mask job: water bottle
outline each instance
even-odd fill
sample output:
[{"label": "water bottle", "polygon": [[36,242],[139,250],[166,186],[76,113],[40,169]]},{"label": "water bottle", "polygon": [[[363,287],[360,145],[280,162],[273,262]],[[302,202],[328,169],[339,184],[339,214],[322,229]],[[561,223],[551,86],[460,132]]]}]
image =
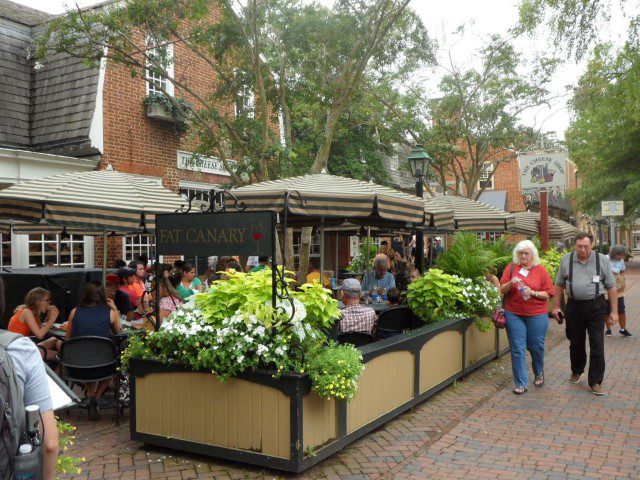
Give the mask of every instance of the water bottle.
[{"label": "water bottle", "polygon": [[383,289],[381,297],[383,302],[386,302],[387,300],[387,289]]},{"label": "water bottle", "polygon": [[525,291],[527,287],[523,284],[521,283],[518,288],[519,291],[522,296],[523,299],[526,300],[530,299],[530,294],[526,292]]}]

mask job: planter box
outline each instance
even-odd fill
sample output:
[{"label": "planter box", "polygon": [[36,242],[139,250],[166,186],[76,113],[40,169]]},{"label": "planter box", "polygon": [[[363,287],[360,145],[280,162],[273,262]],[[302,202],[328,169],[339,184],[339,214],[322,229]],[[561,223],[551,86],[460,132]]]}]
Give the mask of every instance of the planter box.
[{"label": "planter box", "polygon": [[172,114],[166,110],[164,106],[156,103],[152,103],[147,105],[147,117],[165,122],[175,123],[176,120]]},{"label": "planter box", "polygon": [[500,345],[496,330],[481,334],[474,325],[474,318],[453,321],[443,321],[394,337],[361,347],[366,367],[359,381],[357,396],[349,402],[323,399],[311,391],[311,382],[306,374],[288,374],[274,379],[270,371],[259,371],[221,382],[211,372],[195,372],[183,366],[163,364],[157,361],[133,360],[130,367],[131,397],[131,439],[154,445],[294,472],[301,472],[324,459],[436,393],[470,371],[498,356]]}]

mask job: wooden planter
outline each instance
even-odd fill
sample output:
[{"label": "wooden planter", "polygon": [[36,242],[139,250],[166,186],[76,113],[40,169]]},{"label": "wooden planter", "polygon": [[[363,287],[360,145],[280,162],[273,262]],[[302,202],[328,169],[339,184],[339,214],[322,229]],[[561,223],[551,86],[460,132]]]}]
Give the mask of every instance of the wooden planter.
[{"label": "wooden planter", "polygon": [[146,360],[132,360],[130,367],[131,395],[131,439],[145,443],[293,472],[301,472],[331,455],[439,391],[470,371],[497,357],[504,348],[499,335],[494,329],[486,333],[478,332],[473,318],[453,321],[444,321],[362,347],[365,369],[359,381],[357,396],[349,402],[323,399],[311,391],[311,382],[306,374],[289,374],[273,379],[272,372],[260,371],[221,382],[209,372],[195,372],[185,367]]}]

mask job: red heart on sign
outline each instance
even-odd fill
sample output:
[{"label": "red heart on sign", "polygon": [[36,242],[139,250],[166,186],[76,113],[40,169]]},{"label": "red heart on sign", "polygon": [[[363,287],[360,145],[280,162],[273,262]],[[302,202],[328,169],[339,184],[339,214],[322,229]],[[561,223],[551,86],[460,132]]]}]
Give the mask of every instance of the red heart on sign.
[{"label": "red heart on sign", "polygon": [[261,239],[264,236],[260,233],[256,232],[257,233],[252,233],[252,238],[257,241]]}]

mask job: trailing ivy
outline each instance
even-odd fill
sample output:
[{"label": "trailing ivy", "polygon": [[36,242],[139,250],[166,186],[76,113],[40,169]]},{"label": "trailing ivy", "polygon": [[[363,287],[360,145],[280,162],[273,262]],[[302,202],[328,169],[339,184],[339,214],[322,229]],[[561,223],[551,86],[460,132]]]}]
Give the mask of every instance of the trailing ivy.
[{"label": "trailing ivy", "polygon": [[165,95],[161,93],[152,93],[145,98],[143,102],[148,107],[155,105],[162,107],[167,113],[173,117],[174,121],[173,127],[175,132],[179,133],[183,133],[187,131],[189,127],[188,119],[185,115],[185,112],[190,112],[192,108],[191,104],[185,100],[180,98],[176,98],[170,99]]}]

